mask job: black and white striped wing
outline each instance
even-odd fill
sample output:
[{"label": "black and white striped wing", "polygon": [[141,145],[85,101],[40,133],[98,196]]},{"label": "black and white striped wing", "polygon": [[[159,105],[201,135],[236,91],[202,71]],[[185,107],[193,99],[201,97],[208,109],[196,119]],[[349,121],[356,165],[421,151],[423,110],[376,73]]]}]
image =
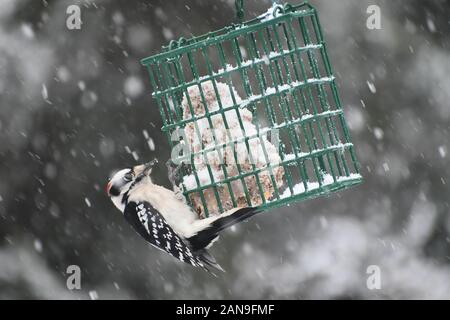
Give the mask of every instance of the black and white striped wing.
[{"label": "black and white striped wing", "polygon": [[168,253],[180,260],[194,266],[204,267],[204,265],[197,255],[195,255],[186,243],[177,235],[166,221],[160,212],[147,202],[129,202],[126,207],[124,213],[125,218],[142,237],[155,247]]}]

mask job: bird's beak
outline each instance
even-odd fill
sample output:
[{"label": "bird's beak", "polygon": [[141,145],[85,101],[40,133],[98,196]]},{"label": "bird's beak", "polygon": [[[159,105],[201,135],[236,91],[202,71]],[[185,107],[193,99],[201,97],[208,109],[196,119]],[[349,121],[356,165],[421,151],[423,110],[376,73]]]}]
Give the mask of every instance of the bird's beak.
[{"label": "bird's beak", "polygon": [[134,169],[135,175],[136,173],[136,178],[147,176],[149,176],[151,172],[154,165],[158,163],[157,159],[155,159],[149,162],[135,167]]},{"label": "bird's beak", "polygon": [[148,176],[151,172],[152,168],[158,163],[158,161],[155,157],[155,159],[145,164],[144,165],[144,169],[142,174],[146,176]]}]

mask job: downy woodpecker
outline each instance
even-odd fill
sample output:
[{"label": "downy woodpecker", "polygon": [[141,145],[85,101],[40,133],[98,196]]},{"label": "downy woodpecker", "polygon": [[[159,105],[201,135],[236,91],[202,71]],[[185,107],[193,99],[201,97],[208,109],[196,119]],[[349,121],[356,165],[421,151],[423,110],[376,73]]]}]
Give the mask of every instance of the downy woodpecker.
[{"label": "downy woodpecker", "polygon": [[118,171],[107,184],[106,191],[114,204],[123,214],[127,222],[133,227],[135,231],[153,246],[168,253],[178,259],[196,267],[201,267],[208,271],[208,266],[224,271],[215,260],[206,250],[218,237],[221,231],[258,213],[257,209],[252,207],[238,208],[226,212],[221,215],[202,219],[186,204],[179,199],[174,192],[161,186],[154,184],[150,176],[153,166],[157,163],[156,159],[148,163]]}]

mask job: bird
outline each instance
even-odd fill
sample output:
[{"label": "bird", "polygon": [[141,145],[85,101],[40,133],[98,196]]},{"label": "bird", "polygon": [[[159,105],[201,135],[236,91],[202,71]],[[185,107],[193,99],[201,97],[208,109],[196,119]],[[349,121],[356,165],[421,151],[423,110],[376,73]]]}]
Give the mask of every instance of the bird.
[{"label": "bird", "polygon": [[167,253],[179,260],[195,267],[200,267],[209,272],[213,273],[211,269],[225,271],[207,250],[218,238],[221,231],[251,217],[261,211],[254,207],[247,207],[235,208],[217,216],[201,219],[195,211],[178,197],[173,191],[152,182],[151,172],[158,159],[154,159],[148,163],[120,170],[114,174],[107,184],[106,191],[116,208],[122,212],[125,219],[139,235],[154,247]]}]

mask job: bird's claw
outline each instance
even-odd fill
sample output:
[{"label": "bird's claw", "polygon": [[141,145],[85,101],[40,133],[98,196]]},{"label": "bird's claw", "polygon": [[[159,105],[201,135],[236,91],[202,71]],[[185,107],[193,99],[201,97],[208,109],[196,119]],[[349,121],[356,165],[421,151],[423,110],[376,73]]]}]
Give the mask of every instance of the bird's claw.
[{"label": "bird's claw", "polygon": [[171,160],[173,159],[170,159],[166,162],[166,166],[168,171],[168,178],[173,187],[174,186],[178,185],[177,184],[176,182],[178,178],[178,174],[181,167],[181,165],[177,165]]}]

